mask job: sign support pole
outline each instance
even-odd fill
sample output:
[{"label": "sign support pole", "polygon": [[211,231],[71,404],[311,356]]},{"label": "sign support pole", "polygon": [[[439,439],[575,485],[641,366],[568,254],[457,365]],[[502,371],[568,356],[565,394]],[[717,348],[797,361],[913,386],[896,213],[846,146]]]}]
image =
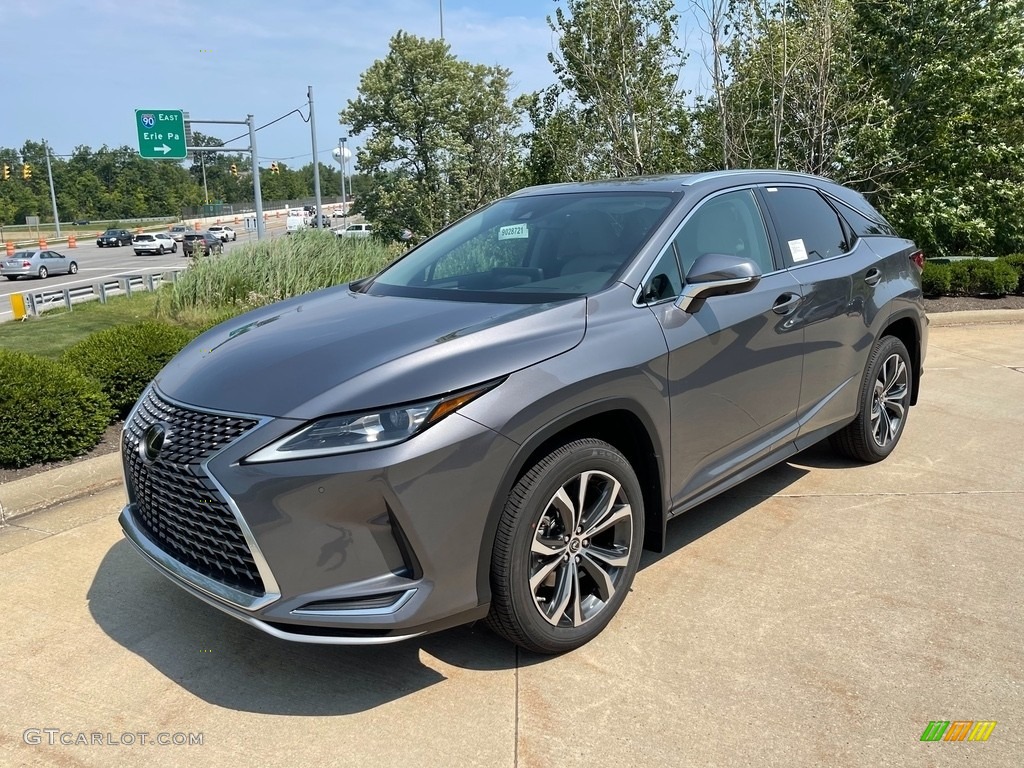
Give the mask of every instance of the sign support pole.
[{"label": "sign support pole", "polygon": [[254,197],[257,221],[257,240],[262,240],[265,236],[265,226],[264,222],[261,191],[260,172],[259,166],[253,115],[249,114],[246,121],[249,129],[251,159],[254,190]]}]

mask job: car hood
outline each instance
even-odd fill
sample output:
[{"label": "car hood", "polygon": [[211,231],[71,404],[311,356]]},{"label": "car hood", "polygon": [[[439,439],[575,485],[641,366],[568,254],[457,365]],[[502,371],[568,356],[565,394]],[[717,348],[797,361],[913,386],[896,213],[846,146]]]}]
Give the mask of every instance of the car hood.
[{"label": "car hood", "polygon": [[586,298],[550,304],[513,305],[382,297],[356,293],[343,286],[312,293],[251,312],[215,327],[189,344],[155,378],[160,391],[174,400],[203,409],[308,420],[327,414],[416,401],[495,379],[574,348],[582,339],[585,332]]}]

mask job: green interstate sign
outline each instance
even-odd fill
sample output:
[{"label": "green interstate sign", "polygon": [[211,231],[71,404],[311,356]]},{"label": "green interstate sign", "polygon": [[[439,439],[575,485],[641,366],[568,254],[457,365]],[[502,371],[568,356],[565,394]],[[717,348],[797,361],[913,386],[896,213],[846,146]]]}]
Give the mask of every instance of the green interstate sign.
[{"label": "green interstate sign", "polygon": [[185,128],[182,110],[157,110],[135,109],[137,125],[140,157],[152,159],[171,159],[180,160],[187,158]]}]

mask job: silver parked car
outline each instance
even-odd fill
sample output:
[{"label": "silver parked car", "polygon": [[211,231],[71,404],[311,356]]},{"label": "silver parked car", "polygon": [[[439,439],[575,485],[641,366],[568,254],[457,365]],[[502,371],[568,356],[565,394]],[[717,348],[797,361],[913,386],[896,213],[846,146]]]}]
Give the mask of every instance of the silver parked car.
[{"label": "silver parked car", "polygon": [[922,251],[898,233],[860,194],[826,180],[801,174],[748,170],[528,188],[485,207],[428,239],[374,276],[258,309],[200,335],[161,371],[126,420],[122,449],[128,500],[119,520],[129,540],[172,581],[230,615],[279,638],[302,642],[347,644],[391,642],[479,619],[524,648],[549,654],[573,649],[598,636],[627,597],[644,548],[663,549],[668,521],[825,438],[855,461],[880,462],[896,448],[918,395],[928,339],[921,287]]},{"label": "silver parked car", "polygon": [[78,266],[76,262],[55,251],[45,250],[30,250],[28,251],[16,251],[12,256],[0,258],[0,274],[10,280],[14,280],[22,276],[36,277],[43,280],[50,275],[77,274]]}]

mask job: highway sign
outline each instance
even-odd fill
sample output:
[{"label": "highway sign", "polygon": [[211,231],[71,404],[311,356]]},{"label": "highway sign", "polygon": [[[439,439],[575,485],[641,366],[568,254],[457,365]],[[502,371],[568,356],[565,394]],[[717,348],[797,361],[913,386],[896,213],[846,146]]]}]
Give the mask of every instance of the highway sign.
[{"label": "highway sign", "polygon": [[182,110],[151,110],[135,109],[138,132],[140,156],[144,158],[169,159],[181,160],[187,157],[185,128]]}]

